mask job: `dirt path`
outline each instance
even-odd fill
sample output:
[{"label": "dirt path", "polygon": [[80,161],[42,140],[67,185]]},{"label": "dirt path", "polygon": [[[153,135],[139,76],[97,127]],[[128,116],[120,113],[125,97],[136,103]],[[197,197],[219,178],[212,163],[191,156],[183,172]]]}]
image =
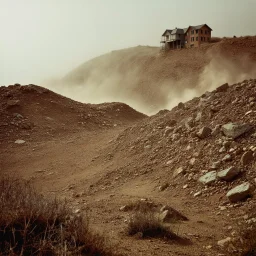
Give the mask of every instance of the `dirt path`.
[{"label": "dirt path", "polygon": [[[52,196],[65,197],[75,209],[79,209],[83,212],[86,208],[90,208],[90,217],[92,227],[110,237],[113,244],[118,244],[119,251],[127,255],[215,255],[216,251],[208,250],[207,252],[204,246],[209,246],[212,240],[220,239],[223,235],[220,231],[225,222],[224,220],[216,222],[217,218],[215,213],[211,212],[207,202],[201,201],[204,206],[203,211],[200,205],[195,205],[193,197],[188,197],[185,193],[181,194],[176,194],[174,188],[160,194],[157,188],[158,184],[157,176],[146,179],[139,177],[128,182],[120,186],[109,188],[100,187],[96,192],[90,191],[91,187],[101,178],[105,176],[107,171],[111,172],[108,161],[94,164],[94,159],[97,159],[101,153],[105,151],[110,141],[114,139],[125,127],[120,127],[115,129],[99,132],[83,132],[72,135],[68,137],[58,138],[42,142],[31,142],[28,144],[19,145],[11,144],[1,152],[1,174],[18,175],[26,179],[32,180],[36,187],[41,191],[48,195]],[[188,237],[192,243],[191,245],[170,244],[164,241],[152,239],[153,240],[138,240],[127,237],[124,233],[126,222],[129,217],[129,213],[124,213],[119,211],[120,206],[140,199],[141,198],[149,198],[157,203],[170,205],[182,212],[191,220],[189,222],[173,226],[174,230],[184,236]],[[212,232],[209,236],[209,228]]]}]

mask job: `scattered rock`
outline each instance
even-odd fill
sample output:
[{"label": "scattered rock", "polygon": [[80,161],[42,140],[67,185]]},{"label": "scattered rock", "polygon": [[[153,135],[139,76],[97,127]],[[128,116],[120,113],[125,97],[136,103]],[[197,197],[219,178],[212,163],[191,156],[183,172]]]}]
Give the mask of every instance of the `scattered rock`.
[{"label": "scattered rock", "polygon": [[210,185],[212,183],[216,181],[217,177],[217,173],[216,171],[212,171],[210,172],[209,172],[199,178],[199,182],[205,185]]},{"label": "scattered rock", "polygon": [[212,130],[208,127],[205,127],[201,128],[197,134],[197,136],[201,139],[203,139],[207,137],[211,134]]},{"label": "scattered rock", "polygon": [[221,129],[221,125],[216,125],[214,129],[213,129],[211,134],[214,136],[218,135],[220,133]]},{"label": "scattered rock", "polygon": [[169,183],[165,183],[164,185],[159,186],[159,191],[163,191],[167,189],[169,187]]},{"label": "scattered rock", "polygon": [[241,171],[237,168],[234,167],[230,167],[226,169],[218,172],[217,175],[217,177],[221,180],[230,181],[234,179],[240,172]]},{"label": "scattered rock", "polygon": [[185,108],[185,104],[181,102],[176,106],[180,109],[184,109]]},{"label": "scattered rock", "polygon": [[231,161],[232,160],[232,156],[229,154],[225,155],[222,159],[222,161],[227,162],[227,161]]},{"label": "scattered rock", "polygon": [[224,239],[218,241],[217,244],[222,247],[226,246],[226,245],[232,241],[231,237],[228,237]]},{"label": "scattered rock", "polygon": [[19,139],[15,141],[15,144],[24,144],[26,142],[23,140]]},{"label": "scattered rock", "polygon": [[173,177],[175,178],[181,174],[184,174],[185,171],[184,171],[183,167],[180,167],[173,172]]},{"label": "scattered rock", "polygon": [[222,126],[222,132],[223,132],[225,136],[230,137],[234,139],[235,139],[240,136],[249,131],[252,129],[252,125],[248,124],[230,123],[229,123]]},{"label": "scattered rock", "polygon": [[122,206],[118,209],[121,211],[124,211],[125,212],[129,210],[129,207],[126,205]]},{"label": "scattered rock", "polygon": [[17,100],[11,99],[7,101],[7,108],[9,108],[15,106],[19,106],[20,104],[20,100]]},{"label": "scattered rock", "polygon": [[241,163],[242,165],[246,165],[250,164],[253,160],[254,158],[253,153],[252,151],[248,151],[244,153],[241,158]]},{"label": "scattered rock", "polygon": [[197,197],[201,195],[202,193],[202,191],[197,191],[199,192],[194,193],[194,197]]},{"label": "scattered rock", "polygon": [[221,161],[215,161],[217,162],[213,162],[210,168],[210,169],[215,170],[219,168],[221,164]]},{"label": "scattered rock", "polygon": [[163,222],[166,222],[168,219],[169,215],[169,211],[167,210],[162,211],[159,215],[159,219]]},{"label": "scattered rock", "polygon": [[171,127],[167,127],[164,132],[164,136],[167,137],[173,130],[173,128]]},{"label": "scattered rock", "polygon": [[217,92],[226,92],[227,91],[229,87],[228,83],[226,83],[222,85],[217,88],[216,89]]},{"label": "scattered rock", "polygon": [[242,200],[246,198],[251,195],[253,189],[251,184],[248,182],[246,182],[242,184],[237,186],[229,191],[226,196],[227,196],[230,201],[234,203]]},{"label": "scattered rock", "polygon": [[196,161],[196,158],[191,158],[189,162],[189,163],[192,167],[195,163]]}]

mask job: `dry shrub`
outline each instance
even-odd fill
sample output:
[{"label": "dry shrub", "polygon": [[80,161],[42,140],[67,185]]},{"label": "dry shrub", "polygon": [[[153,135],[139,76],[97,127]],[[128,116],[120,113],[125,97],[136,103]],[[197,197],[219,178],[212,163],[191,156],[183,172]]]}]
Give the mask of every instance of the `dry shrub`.
[{"label": "dry shrub", "polygon": [[129,203],[126,207],[127,211],[138,211],[143,212],[156,211],[158,206],[158,205],[152,202],[153,201],[144,200],[146,201],[142,200],[140,200],[133,202]]},{"label": "dry shrub", "polygon": [[241,232],[242,243],[241,247],[243,252],[242,252],[241,256],[256,256],[256,223],[253,223],[252,225]]},{"label": "dry shrub", "polygon": [[33,189],[29,183],[22,180],[6,178],[0,179],[0,203],[1,207],[0,216],[0,254],[3,255],[91,255],[113,255],[111,249],[108,245],[106,239],[90,231],[89,226],[88,218],[80,216],[74,214],[65,201],[60,201],[56,199],[52,200],[47,200]]},{"label": "dry shrub", "polygon": [[[135,235],[142,238],[160,238],[164,239],[173,240],[183,244],[187,244],[191,242],[190,241],[179,236],[172,231],[170,225],[163,222],[163,218],[161,216],[162,212],[158,210],[160,206],[150,201],[138,201],[130,204],[128,207],[130,210],[134,210],[134,213],[130,220],[128,224],[127,230],[127,234],[132,236]],[[170,214],[169,218],[172,218],[172,220],[169,219],[168,222],[173,224],[179,220],[175,214],[174,215]],[[168,207],[169,210],[174,208]]]},{"label": "dry shrub", "polygon": [[148,211],[149,212],[145,212],[137,211],[131,219],[128,226],[128,230],[127,230],[129,235],[141,234],[143,238],[144,237],[155,237],[159,238],[176,239],[177,235],[172,232],[169,227],[165,226],[161,220],[157,217],[157,215],[152,212]]}]

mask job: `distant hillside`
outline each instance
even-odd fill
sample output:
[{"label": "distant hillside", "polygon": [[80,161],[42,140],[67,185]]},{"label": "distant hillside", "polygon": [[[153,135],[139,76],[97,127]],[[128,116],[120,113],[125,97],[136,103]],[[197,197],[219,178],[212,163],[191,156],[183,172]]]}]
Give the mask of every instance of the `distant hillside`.
[{"label": "distant hillside", "polygon": [[159,47],[140,46],[112,52],[93,59],[83,64],[72,71],[63,78],[62,83],[62,88],[57,90],[62,90],[62,93],[77,100],[94,103],[118,101],[124,102],[139,110],[149,114],[154,113],[163,108],[171,108],[180,101],[184,101],[205,91],[210,90],[225,82],[234,83],[244,79],[256,77],[256,37],[243,37],[239,38],[231,38],[204,45],[200,48],[184,49],[172,51],[164,54],[160,52]]}]

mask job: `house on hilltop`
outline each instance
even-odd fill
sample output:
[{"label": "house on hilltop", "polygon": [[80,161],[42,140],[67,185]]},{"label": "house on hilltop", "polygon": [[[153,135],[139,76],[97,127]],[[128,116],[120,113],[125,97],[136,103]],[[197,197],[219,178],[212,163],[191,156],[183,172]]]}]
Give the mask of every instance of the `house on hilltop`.
[{"label": "house on hilltop", "polygon": [[163,33],[161,41],[161,48],[164,50],[176,49],[183,48],[200,47],[201,44],[205,43],[210,42],[211,38],[211,33],[212,29],[206,24],[195,26],[190,26],[187,28],[182,29],[178,28],[176,28],[172,30],[168,29]]}]

